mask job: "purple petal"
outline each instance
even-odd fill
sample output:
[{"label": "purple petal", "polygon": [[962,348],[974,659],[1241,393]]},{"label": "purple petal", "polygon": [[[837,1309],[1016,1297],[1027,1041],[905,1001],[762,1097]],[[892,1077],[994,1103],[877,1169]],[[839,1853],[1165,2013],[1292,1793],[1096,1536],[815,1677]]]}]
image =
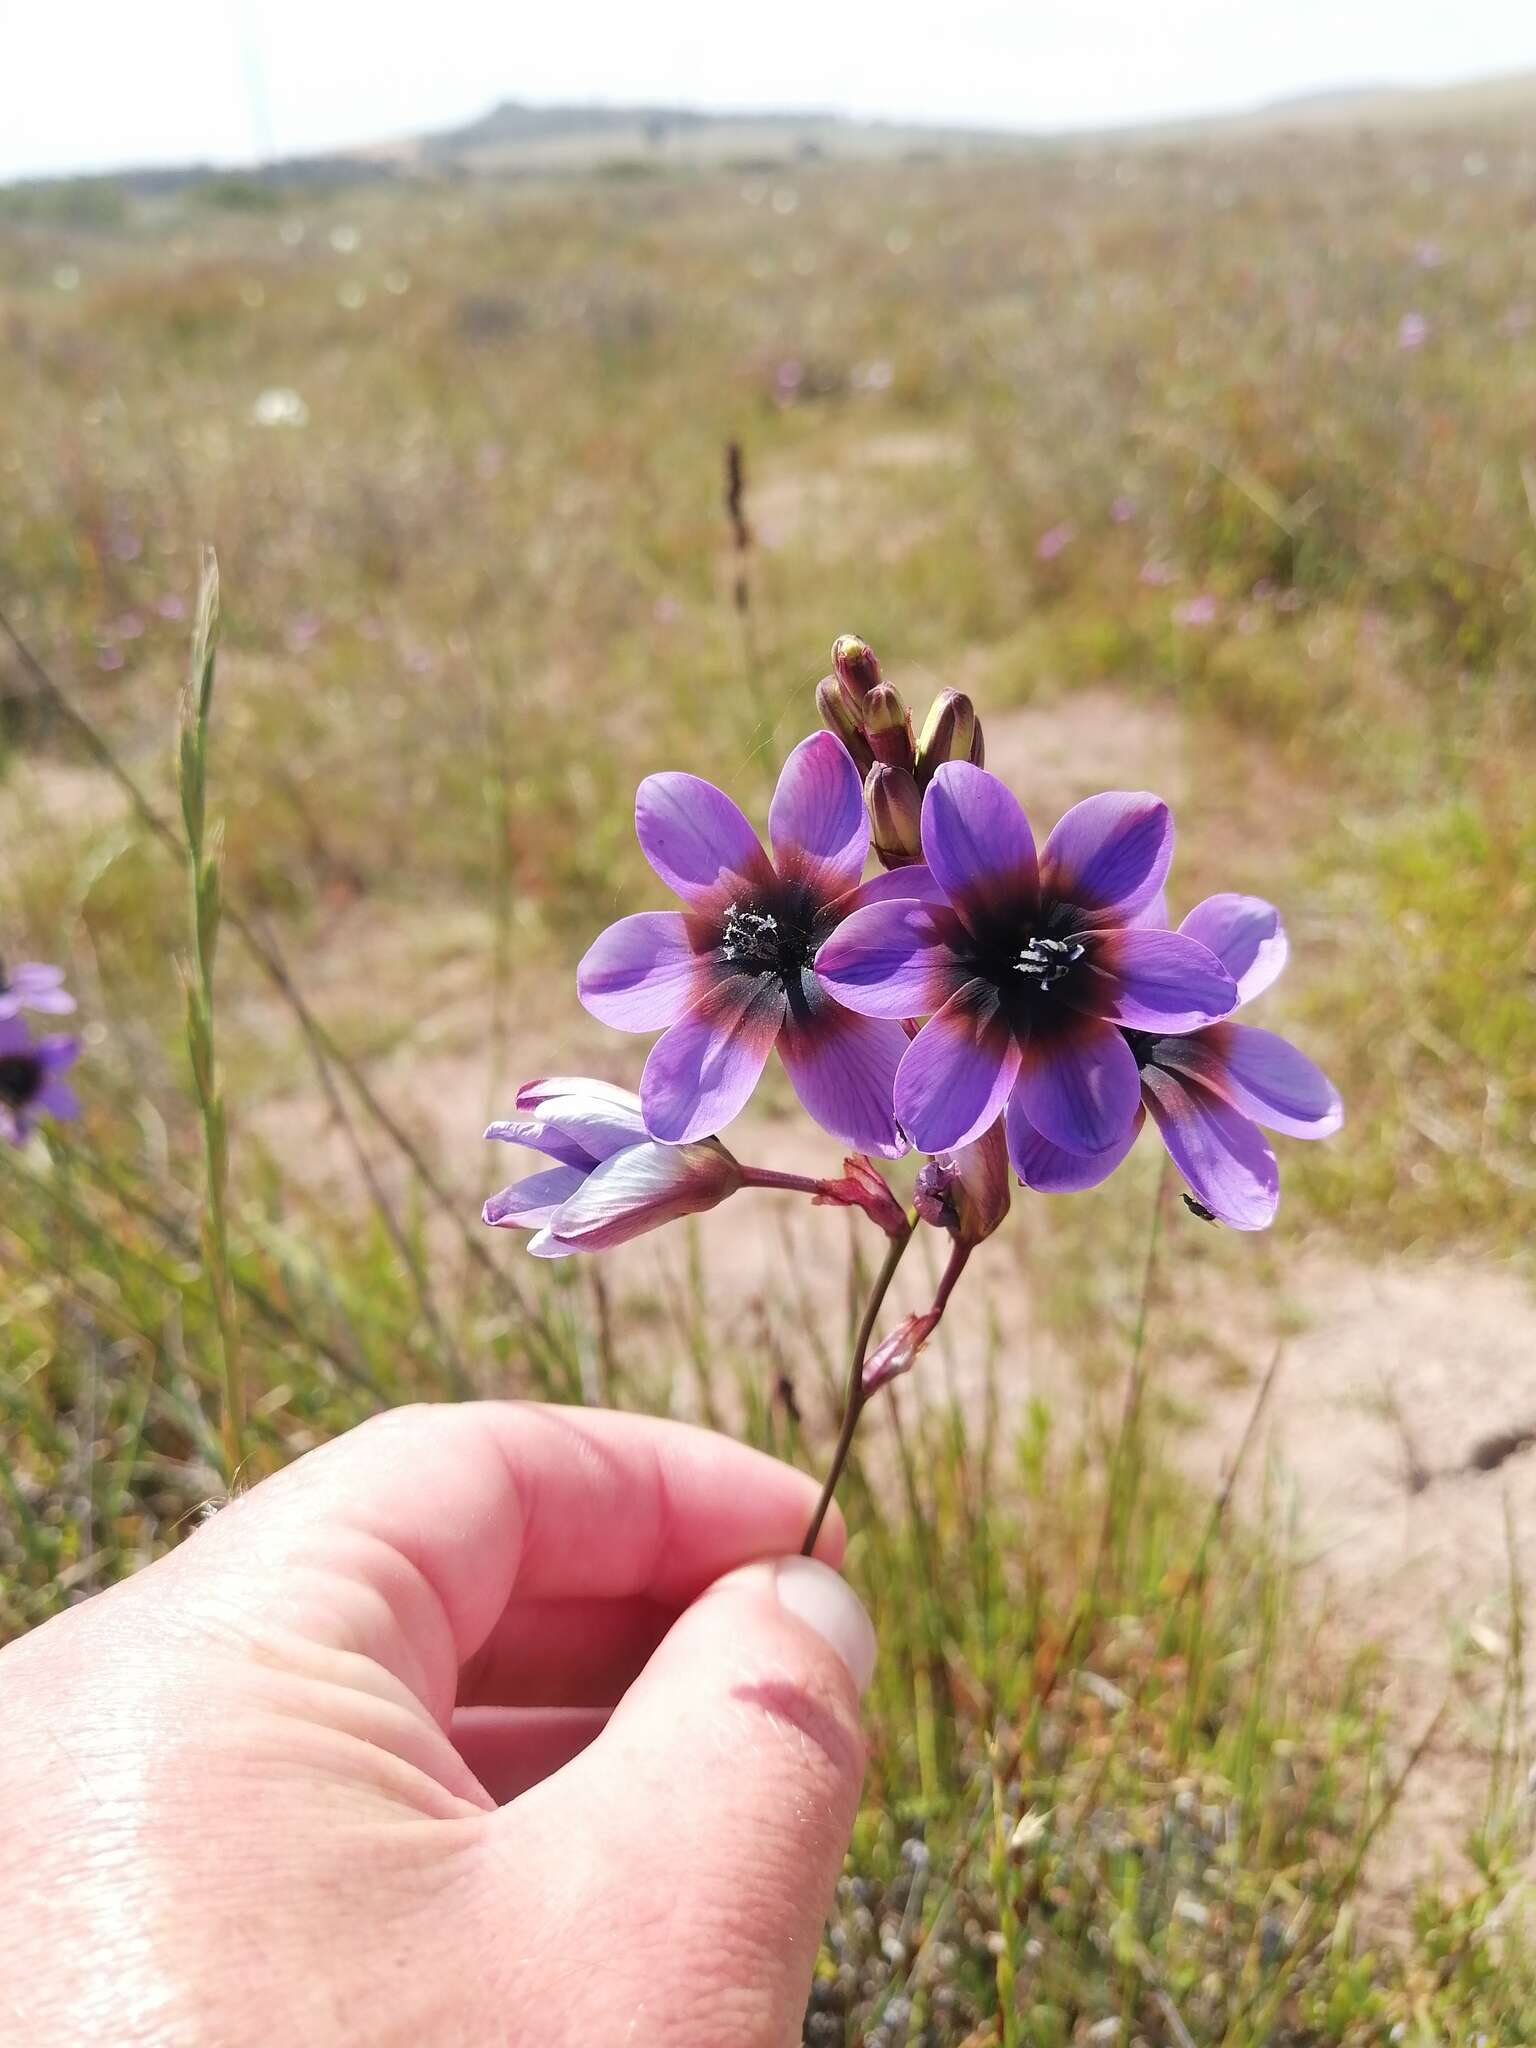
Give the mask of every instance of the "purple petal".
[{"label": "purple petal", "polygon": [[636,1118],[640,1118],[640,1099],[635,1092],[601,1080],[588,1077],[553,1076],[533,1079],[519,1086],[515,1099],[518,1109],[535,1111],[555,1097],[575,1097],[604,1102],[632,1112]]},{"label": "purple petal", "polygon": [[73,1065],[79,1056],[82,1042],[78,1036],[52,1035],[39,1040],[34,1048],[44,1070],[50,1072],[60,1072]]},{"label": "purple petal", "polygon": [[21,962],[13,968],[0,986],[0,1015],[14,1015],[19,1008],[26,1007],[43,1014],[68,1014],[76,1009],[75,999],[63,989],[64,970],[56,966],[33,962]]},{"label": "purple petal", "polygon": [[636,831],[645,856],[657,875],[687,902],[713,908],[748,888],[772,886],[772,869],[753,828],[735,803],[715,786],[691,774],[671,771],[646,777],[636,797]]},{"label": "purple petal", "polygon": [[858,884],[869,849],[870,835],[859,775],[841,741],[829,732],[819,732],[800,743],[785,761],[769,810],[769,833],[774,859],[781,874],[806,880],[824,899],[841,896]]},{"label": "purple petal", "polygon": [[1017,1088],[1020,1110],[1037,1131],[1054,1144],[1085,1154],[1102,1152],[1122,1142],[1135,1117],[1141,1094],[1135,1058],[1121,1032],[1114,1025],[1059,1005],[1036,1022],[1026,1043]]},{"label": "purple petal", "polygon": [[1160,889],[1146,905],[1125,920],[1128,926],[1137,928],[1166,929],[1170,926],[1166,890]]},{"label": "purple petal", "polygon": [[1039,900],[1039,874],[1034,841],[1025,813],[1013,793],[995,776],[967,762],[949,762],[938,769],[924,799],[921,824],[924,859],[950,901],[973,925],[1033,911]]},{"label": "purple petal", "polygon": [[1343,1124],[1343,1105],[1337,1092],[1322,1072],[1290,1042],[1266,1030],[1223,1022],[1189,1036],[1162,1040],[1152,1056],[1158,1066],[1178,1074],[1191,1076],[1258,1123],[1277,1132],[1305,1139],[1320,1139],[1332,1135]]},{"label": "purple petal", "polygon": [[585,1169],[561,1164],[532,1175],[494,1194],[484,1205],[482,1221],[493,1227],[539,1228],[546,1224],[558,1208],[581,1188],[587,1176]]},{"label": "purple petal", "polygon": [[1216,956],[1237,985],[1240,1004],[1250,1001],[1276,980],[1288,958],[1288,941],[1277,909],[1258,897],[1227,893],[1207,898],[1190,912],[1178,929],[1203,944]]},{"label": "purple petal", "polygon": [[979,1138],[999,1115],[1018,1075],[1021,1058],[1018,1042],[1002,1016],[995,991],[979,980],[970,982],[939,1009],[909,1046],[898,1070],[895,1091],[896,1116],[918,1150],[930,1153],[946,1152]]},{"label": "purple petal", "polygon": [[900,900],[917,900],[941,903],[946,901],[943,890],[929,868],[920,862],[897,869],[883,872],[863,883],[835,906],[840,913],[846,915],[876,903]]},{"label": "purple petal", "polygon": [[[602,1093],[543,1094],[538,1111],[490,1125],[486,1138],[530,1146],[567,1165],[588,1168],[617,1151],[647,1139],[647,1133],[639,1100],[625,1091],[606,1090]],[[602,1085],[572,1079],[570,1088],[584,1090]],[[519,1102],[528,1091],[519,1091]]]},{"label": "purple petal", "polygon": [[680,1217],[709,1211],[741,1185],[740,1169],[724,1148],[714,1144],[669,1145],[646,1141],[614,1155],[588,1175],[551,1221],[551,1236],[561,1244],[584,1250],[601,1250],[617,1245]]},{"label": "purple petal", "polygon": [[1239,1230],[1262,1230],[1272,1222],[1278,1202],[1278,1174],[1273,1152],[1255,1124],[1197,1081],[1172,1075],[1150,1065],[1142,1075],[1146,1101],[1172,1158],[1196,1197],[1220,1220]]},{"label": "purple petal", "polygon": [[11,1054],[33,1055],[37,1050],[29,1026],[15,1013],[8,1015],[0,1014],[0,1055]]},{"label": "purple petal", "polygon": [[652,1049],[643,1072],[640,1091],[649,1133],[663,1142],[677,1144],[709,1136],[731,1122],[749,1098],[776,1039],[785,1014],[786,1000],[778,979],[740,975],[717,984],[692,1012],[667,1030]]},{"label": "purple petal", "polygon": [[823,1128],[857,1150],[895,1159],[909,1149],[895,1120],[893,1103],[896,1075],[909,1042],[899,1024],[855,1014],[818,990],[805,1005],[792,998],[778,1042],[780,1056],[802,1105]]},{"label": "purple petal", "polygon": [[1034,1128],[1023,1110],[1021,1092],[1016,1088],[1006,1111],[1006,1129],[1010,1159],[1024,1186],[1040,1192],[1061,1193],[1085,1191],[1103,1183],[1126,1158],[1143,1126],[1146,1113],[1139,1107],[1122,1141],[1095,1154],[1083,1154],[1054,1145]]},{"label": "purple petal", "polygon": [[1088,957],[1070,983],[1071,1003],[1092,1015],[1137,1030],[1168,1032],[1192,1030],[1227,1015],[1238,1004],[1237,986],[1213,954],[1200,943],[1181,934],[1142,928],[1130,928],[1094,933],[1088,940]]},{"label": "purple petal", "polygon": [[709,938],[704,921],[675,912],[647,912],[622,918],[598,935],[578,967],[577,988],[580,1001],[592,1015],[620,1030],[642,1031],[662,1028],[675,1022],[697,1001],[712,980]]},{"label": "purple petal", "polygon": [[545,1259],[555,1259],[573,1256],[580,1247],[557,1240],[548,1228],[543,1228],[528,1240],[525,1248],[533,1256]]},{"label": "purple petal", "polygon": [[898,1019],[925,1016],[941,1008],[969,977],[956,956],[966,936],[957,914],[949,906],[907,899],[875,905],[853,912],[819,950],[815,963],[816,978],[844,1006],[867,1016]]},{"label": "purple petal", "polygon": [[60,1120],[75,1120],[81,1113],[78,1096],[70,1085],[56,1078],[50,1078],[38,1090],[32,1107],[35,1111],[44,1112]]},{"label": "purple petal", "polygon": [[1073,905],[1086,913],[1090,922],[1121,925],[1155,898],[1167,875],[1173,848],[1173,825],[1167,806],[1149,792],[1113,791],[1090,797],[1071,808],[1052,831],[1041,856],[1042,891],[1047,897]]}]

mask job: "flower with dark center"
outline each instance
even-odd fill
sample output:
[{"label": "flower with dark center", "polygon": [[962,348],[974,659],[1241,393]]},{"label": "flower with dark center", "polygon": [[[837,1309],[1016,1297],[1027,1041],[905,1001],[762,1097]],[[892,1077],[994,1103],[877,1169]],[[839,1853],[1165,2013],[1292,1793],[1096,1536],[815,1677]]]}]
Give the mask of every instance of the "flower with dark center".
[{"label": "flower with dark center", "polygon": [[519,1144],[544,1154],[554,1164],[502,1190],[485,1204],[483,1218],[488,1225],[532,1230],[527,1249],[537,1257],[554,1258],[610,1248],[686,1215],[708,1212],[744,1184],[739,1164],[718,1140],[675,1146],[654,1142],[646,1131],[639,1098],[630,1091],[583,1077],[542,1079],[525,1084],[516,1095],[517,1117],[490,1125],[486,1138]]},{"label": "flower with dark center", "polygon": [[79,1115],[79,1103],[72,1088],[60,1077],[79,1055],[78,1038],[53,1036],[35,1040],[23,1020],[14,1015],[0,1018],[0,1135],[18,1146],[26,1140],[41,1114],[67,1120]]},{"label": "flower with dark center", "polygon": [[838,1002],[877,1018],[930,1017],[903,1057],[894,1092],[897,1119],[920,1151],[946,1152],[975,1140],[1005,1111],[1009,1154],[1017,1167],[1025,1141],[1038,1133],[1071,1153],[1094,1156],[1126,1142],[1141,1101],[1138,1067],[1122,1027],[1162,1034],[1196,1029],[1225,1015],[1237,1003],[1237,987],[1219,960],[1196,937],[1138,926],[1138,917],[1158,895],[1171,858],[1172,826],[1166,806],[1147,793],[1112,792],[1090,798],[1065,814],[1039,855],[1018,799],[996,777],[966,762],[939,767],[923,801],[922,842],[926,864],[943,900],[886,901],[853,914],[817,954],[816,974]]},{"label": "flower with dark center", "polygon": [[54,966],[33,962],[24,962],[8,969],[0,962],[0,1018],[15,1017],[24,1007],[40,1013],[59,1015],[72,1013],[76,1006],[75,1001],[63,988],[63,970]]},{"label": "flower with dark center", "polygon": [[[1278,1203],[1278,1172],[1273,1152],[1258,1126],[1303,1139],[1323,1139],[1339,1129],[1344,1111],[1336,1090],[1315,1065],[1287,1041],[1268,1031],[1222,1020],[1183,1035],[1130,1030],[1124,1036],[1138,1070],[1142,1105],[1122,1143],[1091,1159],[1059,1147],[1038,1132],[1015,1131],[1014,1162],[1025,1184],[1043,1192],[1069,1192],[1096,1186],[1120,1165],[1150,1111],[1168,1150],[1203,1211],[1234,1228],[1257,1231],[1271,1223]],[[1278,911],[1262,899],[1225,893],[1205,900],[1184,919],[1179,932],[1204,944],[1234,978],[1240,1006],[1258,995],[1278,977],[1289,951]]]},{"label": "flower with dark center", "polygon": [[674,1144],[691,1142],[724,1128],[745,1105],[775,1045],[802,1104],[823,1127],[857,1149],[895,1158],[907,1149],[892,1110],[893,1084],[908,1039],[898,1023],[865,1017],[831,999],[813,968],[816,953],[853,909],[896,896],[918,898],[932,885],[924,869],[904,869],[859,885],[871,840],[858,773],[838,739],[820,732],[798,745],[783,768],[769,811],[770,856],[741,810],[720,789],[687,773],[654,774],[641,783],[636,802],[637,837],[652,868],[685,902],[682,912],[647,912],[623,918],[600,935],[579,966],[578,991],[585,1008],[606,1023],[634,1032],[663,1028],[642,1074],[640,1098],[650,1136]]}]

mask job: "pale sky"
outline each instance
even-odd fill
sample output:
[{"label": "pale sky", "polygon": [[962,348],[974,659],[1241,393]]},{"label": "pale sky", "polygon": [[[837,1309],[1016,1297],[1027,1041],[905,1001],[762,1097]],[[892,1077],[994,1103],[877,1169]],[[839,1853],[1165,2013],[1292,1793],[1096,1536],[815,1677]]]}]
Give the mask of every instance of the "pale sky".
[{"label": "pale sky", "polygon": [[820,108],[871,116],[1052,131],[1239,107],[1295,93],[1361,83],[1429,84],[1536,67],[1536,7],[1531,0],[1114,0],[771,0],[747,9],[712,0],[571,0],[535,8],[504,0],[0,0],[0,178],[199,159],[236,164],[458,125],[503,97],[542,102],[666,103],[713,108]]}]

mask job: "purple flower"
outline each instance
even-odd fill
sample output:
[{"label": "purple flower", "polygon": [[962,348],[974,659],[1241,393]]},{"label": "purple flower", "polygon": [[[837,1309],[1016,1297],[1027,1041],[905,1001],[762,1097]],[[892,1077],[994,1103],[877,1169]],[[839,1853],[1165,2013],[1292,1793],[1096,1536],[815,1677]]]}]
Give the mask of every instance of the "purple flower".
[{"label": "purple flower", "polygon": [[78,1058],[78,1038],[55,1036],[34,1040],[24,1020],[14,1015],[0,1017],[0,1135],[17,1145],[24,1142],[42,1113],[65,1120],[79,1115],[79,1103],[71,1086],[59,1077]]},{"label": "purple flower", "polygon": [[1036,557],[1043,562],[1048,562],[1060,556],[1076,537],[1076,528],[1071,522],[1063,521],[1052,526],[1041,535],[1036,544]]},{"label": "purple flower", "polygon": [[1177,624],[1190,627],[1204,627],[1216,622],[1218,608],[1216,598],[1208,593],[1197,595],[1176,605],[1172,612],[1173,621]]},{"label": "purple flower", "polygon": [[979,1138],[1006,1108],[1009,1153],[1017,1167],[1022,1146],[1038,1132],[1072,1153],[1096,1156],[1127,1141],[1141,1100],[1137,1063],[1121,1028],[1160,1033],[1191,1030],[1225,1015],[1237,1003],[1237,987],[1218,959],[1194,937],[1137,926],[1137,915],[1156,899],[1171,859],[1172,825],[1166,806],[1148,793],[1111,792],[1087,799],[1065,814],[1038,857],[1026,814],[1003,782],[969,763],[947,763],[936,772],[922,814],[922,851],[943,900],[887,901],[856,911],[817,955],[816,972],[838,1001],[878,1018],[930,1017],[900,1062],[894,1097],[897,1117],[918,1150],[943,1154]]},{"label": "purple flower", "polygon": [[57,967],[33,962],[23,962],[8,971],[0,966],[0,1019],[15,1017],[22,1008],[55,1015],[72,1013],[76,1006],[74,999],[63,988],[63,970]]},{"label": "purple flower", "polygon": [[800,743],[784,766],[769,811],[770,858],[740,808],[712,784],[685,773],[652,774],[637,791],[636,828],[646,859],[688,906],[683,912],[649,912],[625,917],[601,934],[580,964],[577,989],[585,1008],[604,1022],[632,1032],[664,1028],[645,1065],[640,1092],[648,1132],[667,1143],[689,1142],[720,1130],[742,1110],[775,1045],[803,1106],[827,1130],[861,1151],[896,1157],[907,1149],[892,1112],[893,1083],[908,1040],[897,1022],[873,1020],[831,1000],[812,967],[816,952],[849,913],[862,904],[922,895],[930,880],[921,869],[899,869],[860,887],[870,836],[859,776],[839,739],[823,731]]},{"label": "purple flower", "polygon": [[677,1146],[658,1144],[647,1135],[638,1095],[593,1079],[556,1077],[529,1082],[518,1091],[516,1105],[522,1115],[490,1126],[485,1137],[528,1146],[556,1163],[503,1190],[484,1204],[483,1219],[490,1226],[532,1229],[528,1248],[536,1257],[555,1258],[612,1247],[683,1216],[711,1210],[741,1186],[741,1172],[731,1154],[715,1140]]},{"label": "purple flower", "polygon": [[1422,314],[1415,311],[1405,314],[1400,321],[1398,331],[1398,347],[1403,350],[1414,350],[1424,345],[1430,334],[1430,325]]},{"label": "purple flower", "polygon": [[[1258,1127],[1305,1139],[1327,1138],[1341,1126],[1343,1111],[1338,1093],[1315,1065],[1285,1040],[1264,1030],[1223,1020],[1182,1036],[1130,1030],[1126,1039],[1138,1067],[1143,1105],[1157,1123],[1171,1157],[1198,1200],[1221,1221],[1244,1231],[1268,1227],[1278,1204],[1278,1174],[1273,1152]],[[1287,959],[1287,942],[1277,910],[1259,898],[1224,893],[1205,900],[1184,919],[1180,932],[1200,942],[1220,960],[1237,985],[1239,1005],[1248,1002],[1274,982]],[[1139,1113],[1120,1146],[1091,1159],[1065,1151],[1042,1136],[1019,1133],[1013,1161],[1026,1185],[1045,1192],[1069,1192],[1096,1186],[1118,1167],[1143,1124]]]}]

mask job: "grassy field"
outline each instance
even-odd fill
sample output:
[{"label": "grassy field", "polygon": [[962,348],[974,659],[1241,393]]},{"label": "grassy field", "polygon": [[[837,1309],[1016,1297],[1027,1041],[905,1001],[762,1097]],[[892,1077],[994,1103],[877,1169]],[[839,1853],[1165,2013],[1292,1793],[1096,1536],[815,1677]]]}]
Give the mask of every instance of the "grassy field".
[{"label": "grassy field", "polygon": [[[832,1435],[848,1297],[733,1209],[604,1266],[540,1270],[476,1219],[498,1172],[478,1133],[521,1076],[564,1068],[633,1081],[640,1048],[599,1033],[575,1003],[574,960],[610,915],[654,901],[629,820],[637,775],[667,765],[712,775],[759,815],[838,631],[863,632],[915,698],[942,681],[975,695],[995,760],[1038,814],[1104,783],[1162,788],[1179,814],[1178,908],[1214,887],[1257,890],[1285,908],[1294,961],[1265,1021],[1294,1029],[1344,1090],[1350,1122],[1331,1145],[1281,1148],[1286,1200],[1270,1240],[1200,1231],[1149,1155],[1093,1197],[1022,1201],[989,1254],[1006,1280],[993,1309],[897,1391],[848,1487],[855,1575],[883,1635],[868,1794],[805,2040],[981,2048],[1090,2042],[1518,2044],[1536,2038],[1536,1975],[1526,1963],[1520,1603],[1504,1618],[1482,1792],[1464,1808],[1455,1863],[1405,1901],[1371,1902],[1369,1850],[1421,1728],[1393,1712],[1379,1653],[1310,1596],[1259,1454],[1235,1503],[1180,1456],[1190,1359],[1230,1369],[1245,1409],[1261,1390],[1232,1360],[1305,1260],[1441,1259],[1529,1279],[1536,1228],[1536,148],[1493,116],[1475,127],[1326,131],[1022,156],[387,186],[290,198],[232,181],[154,204],[92,192],[0,195],[0,609],[61,692],[0,641],[0,953],[67,961],[87,1031],[84,1120],[0,1161],[0,1639],[140,1565],[220,1486],[223,1410],[216,1311],[201,1253],[202,1145],[175,961],[189,952],[186,880],[102,759],[174,819],[173,734],[203,543],[218,546],[225,611],[208,792],[227,849],[216,1019],[233,1154],[230,1255],[254,1471],[393,1401],[488,1390],[669,1408],[723,1422],[820,1470]],[[726,444],[742,445],[751,546],[737,555],[721,504]],[[768,1152],[791,1144],[787,1089],[771,1086],[752,1132]],[[840,1273],[848,1233],[821,1216],[821,1269]]]}]

